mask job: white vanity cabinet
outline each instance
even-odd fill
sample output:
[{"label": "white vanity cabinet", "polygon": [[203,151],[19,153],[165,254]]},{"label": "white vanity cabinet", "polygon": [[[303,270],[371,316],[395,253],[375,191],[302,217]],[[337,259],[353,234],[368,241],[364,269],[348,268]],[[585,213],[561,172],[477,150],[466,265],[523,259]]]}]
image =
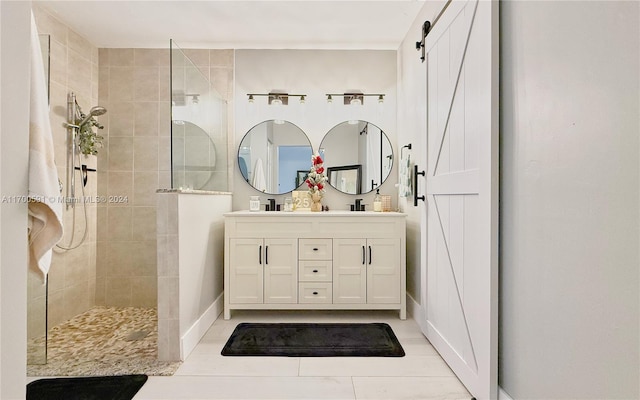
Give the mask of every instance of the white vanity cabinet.
[{"label": "white vanity cabinet", "polygon": [[406,214],[387,212],[259,212],[239,211],[225,214],[224,319],[230,319],[232,309],[296,309],[300,310],[321,309],[331,310],[350,309],[399,309],[400,319],[406,319]]},{"label": "white vanity cabinet", "polygon": [[234,267],[229,271],[230,283],[228,289],[231,303],[246,304],[297,303],[297,240],[293,239],[261,238],[232,238],[229,244],[229,260]]},{"label": "white vanity cabinet", "polygon": [[390,238],[366,239],[343,239],[339,238],[334,240],[334,263],[333,286],[333,303],[356,303],[379,304],[399,303],[401,292],[400,282],[401,278],[401,271],[397,267],[400,262],[400,239]]}]

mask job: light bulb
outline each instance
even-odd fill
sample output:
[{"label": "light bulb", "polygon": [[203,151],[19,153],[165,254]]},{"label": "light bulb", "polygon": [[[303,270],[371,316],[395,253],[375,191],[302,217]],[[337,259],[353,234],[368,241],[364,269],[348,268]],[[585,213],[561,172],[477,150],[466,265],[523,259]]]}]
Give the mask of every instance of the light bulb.
[{"label": "light bulb", "polygon": [[251,93],[248,98],[249,103],[254,103],[254,97]]},{"label": "light bulb", "polygon": [[384,95],[379,95],[378,100],[379,103],[383,103],[384,101]]},{"label": "light bulb", "polygon": [[327,103],[332,103],[332,97],[331,95],[327,95]]},{"label": "light bulb", "polygon": [[282,106],[283,103],[281,99],[280,98],[276,98],[272,100],[271,105],[274,106]]},{"label": "light bulb", "polygon": [[354,97],[350,100],[350,104],[356,106],[361,106],[362,104],[362,103],[361,99],[357,98],[358,97]]},{"label": "light bulb", "polygon": [[303,95],[301,96],[300,97],[300,104],[305,104],[306,100],[305,96]]}]

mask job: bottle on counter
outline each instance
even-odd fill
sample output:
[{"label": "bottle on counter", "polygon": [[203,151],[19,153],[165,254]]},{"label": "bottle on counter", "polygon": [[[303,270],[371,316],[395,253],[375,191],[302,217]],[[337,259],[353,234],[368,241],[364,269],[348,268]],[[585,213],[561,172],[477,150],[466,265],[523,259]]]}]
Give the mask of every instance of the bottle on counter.
[{"label": "bottle on counter", "polygon": [[260,211],[260,197],[258,196],[250,196],[249,209],[251,211]]},{"label": "bottle on counter", "polygon": [[381,197],[379,193],[379,188],[378,190],[377,188],[376,193],[373,203],[373,211],[376,212],[381,212],[382,210],[382,201]]}]

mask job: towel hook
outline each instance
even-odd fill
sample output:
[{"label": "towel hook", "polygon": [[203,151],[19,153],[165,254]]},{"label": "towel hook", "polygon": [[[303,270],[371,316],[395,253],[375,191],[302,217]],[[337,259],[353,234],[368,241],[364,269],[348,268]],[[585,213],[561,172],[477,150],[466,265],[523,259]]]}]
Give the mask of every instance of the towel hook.
[{"label": "towel hook", "polygon": [[401,155],[401,159],[404,159],[403,152],[404,148],[408,148],[406,149],[410,150],[412,149],[412,145],[410,142],[409,144],[402,146],[400,151]]}]

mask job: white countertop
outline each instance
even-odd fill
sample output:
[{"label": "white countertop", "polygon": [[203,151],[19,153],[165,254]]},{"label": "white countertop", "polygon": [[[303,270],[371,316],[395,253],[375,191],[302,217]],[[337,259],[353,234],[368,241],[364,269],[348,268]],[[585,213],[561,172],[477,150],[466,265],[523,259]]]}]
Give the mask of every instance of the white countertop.
[{"label": "white countertop", "polygon": [[296,211],[292,212],[276,211],[254,211],[243,210],[239,211],[235,211],[223,214],[224,216],[245,217],[268,217],[272,216],[277,217],[288,217],[288,218],[305,216],[306,217],[328,217],[332,216],[347,217],[361,217],[365,216],[370,217],[406,217],[408,214],[397,212],[385,212],[363,211],[358,212],[354,211],[320,211],[316,212],[306,211]]}]

